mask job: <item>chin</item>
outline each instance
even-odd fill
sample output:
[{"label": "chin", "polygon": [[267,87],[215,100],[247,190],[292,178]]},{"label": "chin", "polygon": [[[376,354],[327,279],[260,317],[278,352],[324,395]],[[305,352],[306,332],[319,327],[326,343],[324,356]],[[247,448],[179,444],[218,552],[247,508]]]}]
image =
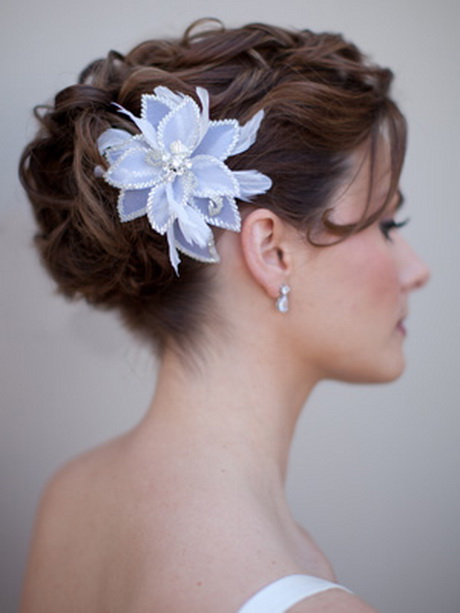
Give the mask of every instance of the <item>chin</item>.
[{"label": "chin", "polygon": [[403,374],[406,365],[404,357],[402,353],[398,355],[390,357],[384,360],[380,360],[379,363],[367,361],[363,364],[355,364],[353,370],[348,370],[337,373],[327,378],[348,383],[363,384],[380,384],[392,382],[396,380]]},{"label": "chin", "polygon": [[404,367],[400,369],[394,369],[388,370],[384,372],[374,374],[360,380],[355,381],[356,383],[369,384],[379,384],[390,383],[400,378],[404,371]]},{"label": "chin", "polygon": [[388,360],[388,362],[382,370],[378,375],[375,381],[377,383],[389,383],[396,380],[401,377],[405,370],[406,366],[406,361],[404,355],[401,350],[398,356]]}]

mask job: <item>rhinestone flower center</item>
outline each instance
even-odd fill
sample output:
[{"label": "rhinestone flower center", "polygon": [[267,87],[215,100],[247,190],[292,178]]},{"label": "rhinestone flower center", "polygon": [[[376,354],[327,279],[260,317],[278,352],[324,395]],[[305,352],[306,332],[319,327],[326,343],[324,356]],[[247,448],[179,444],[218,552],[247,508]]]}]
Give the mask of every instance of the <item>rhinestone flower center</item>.
[{"label": "rhinestone flower center", "polygon": [[163,181],[172,182],[178,176],[184,175],[190,171],[192,164],[190,157],[190,153],[186,146],[180,141],[177,140],[172,142],[170,146],[170,153],[167,152],[162,154],[157,150],[150,150],[145,157],[146,161],[153,166],[161,166],[163,170]]},{"label": "rhinestone flower center", "polygon": [[163,155],[161,160],[164,173],[165,180],[171,182],[178,176],[184,175],[190,171],[192,164],[190,157],[190,153],[187,147],[180,141],[176,140],[171,143],[170,148],[170,152]]}]

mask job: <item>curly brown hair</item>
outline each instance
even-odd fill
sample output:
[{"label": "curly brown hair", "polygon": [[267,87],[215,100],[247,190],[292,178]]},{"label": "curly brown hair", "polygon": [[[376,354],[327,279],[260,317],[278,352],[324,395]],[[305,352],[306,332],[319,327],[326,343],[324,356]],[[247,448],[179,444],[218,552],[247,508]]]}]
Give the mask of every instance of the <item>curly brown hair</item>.
[{"label": "curly brown hair", "polygon": [[396,190],[405,152],[406,128],[403,116],[389,95],[392,72],[369,63],[359,50],[338,34],[295,31],[257,23],[227,30],[218,22],[193,23],[179,40],[150,40],[137,46],[125,56],[111,50],[106,59],[97,60],[84,69],[77,84],[58,92],[52,106],[38,107],[35,112],[41,127],[36,137],[26,148],[20,161],[20,177],[33,206],[39,229],[35,239],[43,260],[64,296],[83,297],[94,305],[118,309],[128,326],[162,345],[170,339],[181,345],[199,329],[206,314],[205,305],[209,291],[206,271],[209,266],[184,257],[179,279],[170,265],[165,239],[153,231],[145,217],[121,224],[116,209],[117,191],[95,175],[94,168],[102,163],[97,144],[98,135],[111,126],[133,131],[133,124],[116,111],[114,101],[138,115],[141,96],[161,85],[196,98],[196,86],[206,87],[210,95],[210,118],[236,118],[242,124],[262,108],[266,113],[255,144],[249,150],[227,161],[232,170],[256,169],[271,178],[274,186],[267,194],[255,198],[251,206],[265,206],[310,236],[320,226],[342,238],[371,224],[380,212],[368,212],[353,226],[338,226],[330,222],[328,205],[335,190],[346,177],[351,155],[362,143],[368,143],[372,169],[381,132],[384,126],[391,147],[392,171],[391,192]]}]

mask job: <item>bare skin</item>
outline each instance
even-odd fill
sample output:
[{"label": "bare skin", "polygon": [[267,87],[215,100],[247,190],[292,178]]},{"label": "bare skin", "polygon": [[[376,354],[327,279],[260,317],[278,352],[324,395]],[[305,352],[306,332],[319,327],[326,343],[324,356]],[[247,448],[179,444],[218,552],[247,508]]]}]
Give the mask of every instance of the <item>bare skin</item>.
[{"label": "bare skin", "polygon": [[[263,208],[247,215],[241,234],[224,233],[218,246],[222,261],[212,279],[214,300],[209,324],[200,341],[201,353],[188,359],[167,348],[164,354],[153,402],[145,418],[133,431],[78,459],[60,471],[45,492],[37,524],[25,586],[21,613],[131,613],[236,612],[255,591],[283,576],[301,572],[336,581],[331,565],[305,531],[296,524],[286,504],[284,486],[290,445],[300,411],[313,386],[323,378],[384,381],[394,379],[403,370],[401,320],[407,313],[407,294],[427,281],[427,270],[399,236],[390,245],[377,224],[339,245],[321,250],[306,244],[291,227]],[[307,599],[292,608],[292,613],[371,613],[375,609],[346,592],[334,589]],[[354,326],[352,338],[338,341],[322,322],[330,315],[325,310],[328,303]],[[355,215],[366,191],[365,174],[341,204],[343,215]],[[289,315],[280,315],[272,305],[283,282],[292,286],[292,307]],[[374,302],[381,309],[371,331],[362,324],[361,308],[372,309]],[[361,283],[354,285],[358,265]],[[333,290],[327,296],[326,275]],[[358,301],[363,279],[369,279]]]}]

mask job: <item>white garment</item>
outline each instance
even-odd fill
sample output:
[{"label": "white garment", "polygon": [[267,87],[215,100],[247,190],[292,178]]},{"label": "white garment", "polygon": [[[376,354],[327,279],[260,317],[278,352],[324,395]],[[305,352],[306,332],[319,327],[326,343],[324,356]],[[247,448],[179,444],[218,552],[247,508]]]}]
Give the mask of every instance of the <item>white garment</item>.
[{"label": "white garment", "polygon": [[254,595],[239,609],[238,613],[285,613],[288,609],[306,598],[327,590],[336,588],[351,593],[348,589],[340,585],[309,575],[298,574],[286,576],[264,587]]}]

